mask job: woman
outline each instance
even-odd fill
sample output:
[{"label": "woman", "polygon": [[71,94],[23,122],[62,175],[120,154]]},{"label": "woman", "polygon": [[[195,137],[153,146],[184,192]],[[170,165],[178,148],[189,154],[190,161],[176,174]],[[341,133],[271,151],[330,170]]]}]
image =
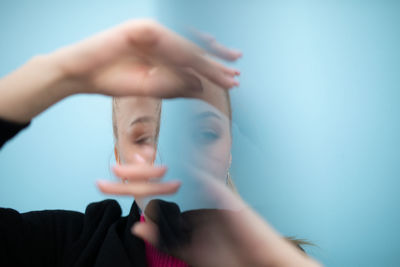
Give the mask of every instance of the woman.
[{"label": "woman", "polygon": [[[185,111],[179,118],[174,117],[173,125],[165,125],[165,120],[163,126],[172,133],[167,141],[172,144],[166,148],[173,151],[176,159],[185,158],[185,164],[189,163],[207,171],[215,179],[219,179],[229,187],[232,191],[237,192],[229,172],[231,161],[231,149],[232,137],[231,130],[232,116],[229,93],[222,90],[212,83],[200,77],[204,89],[200,100],[184,100],[189,103],[183,107],[181,102],[171,103],[180,111]],[[131,176],[123,165],[130,164],[130,170],[143,164],[154,164],[161,119],[161,100],[153,98],[133,97],[113,98],[112,110],[113,128],[115,143],[115,155],[118,165],[113,170],[118,177],[124,177],[123,181],[129,183],[129,187],[121,184],[109,184],[105,182],[99,184],[100,188],[104,193],[121,194],[118,188],[124,188],[124,194],[134,196],[140,210],[145,210],[145,204],[143,200],[143,188],[148,187],[154,190],[153,184],[145,180],[138,180]],[[187,266],[183,262],[159,251],[146,242],[146,258],[149,266],[162,266],[166,263],[174,263],[170,266]],[[166,173],[165,167],[159,167],[157,171],[148,177],[160,177]],[[290,240],[301,250],[300,244],[306,243],[297,240]],[[184,147],[184,151],[177,152],[179,146]],[[141,221],[145,221],[142,214]]]},{"label": "woman", "polygon": [[[145,20],[128,22],[71,46],[63,48],[51,54],[35,57],[22,67],[0,81],[0,145],[2,145],[30,123],[33,118],[50,106],[68,96],[80,93],[93,93],[117,96],[147,96],[163,98],[178,97],[201,97],[203,89],[199,80],[193,73],[199,74],[222,88],[228,89],[238,84],[233,77],[239,72],[226,67],[207,56],[201,49],[154,22]],[[121,217],[121,209],[115,201],[108,200],[92,204],[87,207],[85,214],[68,211],[48,211],[21,213],[11,209],[0,209],[0,266],[146,266],[144,238],[156,245],[155,226],[150,222],[136,223],[133,231],[135,235],[130,234],[132,225],[141,219],[134,215],[139,214],[138,207],[134,204],[129,217]],[[255,266],[260,265],[281,266],[294,265],[315,266],[314,262],[298,252],[276,234],[271,228],[249,209],[244,209],[245,214],[244,219],[237,220],[241,225],[232,224],[217,232],[222,234],[216,238],[224,244],[227,238],[239,238],[245,244],[257,244],[262,248],[249,256],[238,253],[236,257],[230,258],[221,257],[219,262],[207,262],[198,257],[196,249],[184,249],[176,251],[176,255],[197,266],[220,266],[230,262],[235,266]],[[141,164],[118,166],[115,171],[121,178],[129,179],[130,183],[114,185],[106,184],[100,185],[102,190],[115,194],[125,194],[146,196],[175,193],[180,183],[168,182],[161,182],[132,187],[132,179],[143,180],[150,177],[161,177],[166,170],[161,167],[152,166],[144,160]],[[241,246],[221,246],[229,251],[240,252]],[[246,236],[237,236],[239,227],[247,226]],[[241,203],[240,199],[235,198],[222,189],[221,193],[231,197],[231,201]],[[136,159],[141,161],[143,156]]]}]

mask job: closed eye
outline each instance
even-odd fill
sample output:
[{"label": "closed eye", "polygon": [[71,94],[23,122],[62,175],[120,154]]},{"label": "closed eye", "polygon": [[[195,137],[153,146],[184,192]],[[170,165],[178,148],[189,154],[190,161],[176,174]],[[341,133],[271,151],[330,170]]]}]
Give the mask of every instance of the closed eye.
[{"label": "closed eye", "polygon": [[211,129],[207,129],[205,130],[201,130],[195,131],[194,135],[193,133],[194,142],[198,145],[206,145],[211,144],[217,141],[220,137],[219,133]]},{"label": "closed eye", "polygon": [[138,145],[153,145],[154,143],[154,137],[152,136],[142,136],[144,137],[140,137],[134,140],[134,143]]}]

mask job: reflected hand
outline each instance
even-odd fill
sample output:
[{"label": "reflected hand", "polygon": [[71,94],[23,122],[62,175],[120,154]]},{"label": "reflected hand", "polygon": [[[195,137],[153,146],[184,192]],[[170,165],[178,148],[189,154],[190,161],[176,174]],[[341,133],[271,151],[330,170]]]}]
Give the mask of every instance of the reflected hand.
[{"label": "reflected hand", "polygon": [[116,165],[113,169],[115,175],[122,180],[119,182],[113,182],[99,181],[97,184],[100,190],[105,194],[134,196],[136,198],[140,198],[158,195],[164,195],[173,194],[180,188],[180,182],[176,181],[160,182],[159,179],[155,180],[153,178],[162,178],[167,170],[166,167],[160,166],[156,166],[146,163],[137,164],[121,165]]}]

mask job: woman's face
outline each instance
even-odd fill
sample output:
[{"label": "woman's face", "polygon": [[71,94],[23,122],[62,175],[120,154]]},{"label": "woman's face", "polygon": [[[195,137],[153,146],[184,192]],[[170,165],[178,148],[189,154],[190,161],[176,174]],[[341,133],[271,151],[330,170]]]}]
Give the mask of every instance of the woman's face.
[{"label": "woman's face", "polygon": [[204,79],[202,82],[204,89],[201,99],[204,101],[188,100],[188,106],[191,105],[191,108],[187,108],[189,114],[186,116],[190,122],[189,133],[189,141],[186,143],[189,144],[189,151],[193,156],[192,161],[196,167],[206,171],[214,177],[224,182],[226,181],[228,169],[229,169],[231,157],[231,137],[230,108],[226,93],[221,89]]},{"label": "woman's face", "polygon": [[[201,101],[188,100],[187,103],[192,107],[183,112],[186,116],[181,116],[191,121],[190,132],[180,129],[173,129],[175,132],[175,138],[166,141],[175,142],[177,147],[182,139],[179,138],[187,138],[190,147],[186,149],[192,154],[187,160],[195,163],[195,166],[204,170],[208,171],[211,175],[224,182],[226,179],[231,157],[230,109],[228,100],[224,91],[211,83],[204,79],[202,82],[204,89],[200,97]],[[126,97],[118,99],[115,109],[116,137],[117,137],[116,150],[116,156],[118,161],[122,163],[129,164],[137,163],[144,160],[149,163],[153,163],[155,159],[156,153],[158,131],[160,122],[160,115],[161,101],[156,99],[140,97]],[[168,145],[168,147],[174,147],[174,143]],[[200,104],[191,105],[192,101]],[[162,127],[168,127],[163,124]]]},{"label": "woman's face", "polygon": [[117,159],[120,163],[131,164],[145,161],[151,164],[155,159],[155,152],[157,140],[156,141],[160,117],[159,119],[161,101],[153,98],[137,97],[126,97],[118,99],[115,109],[116,137],[116,155]]}]

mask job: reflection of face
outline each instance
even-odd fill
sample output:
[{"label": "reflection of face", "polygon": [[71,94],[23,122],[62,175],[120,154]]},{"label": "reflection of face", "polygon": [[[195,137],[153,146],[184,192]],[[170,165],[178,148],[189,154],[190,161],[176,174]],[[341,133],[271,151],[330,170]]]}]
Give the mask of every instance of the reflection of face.
[{"label": "reflection of face", "polygon": [[183,123],[186,127],[178,137],[182,145],[182,150],[187,162],[201,170],[205,171],[213,177],[224,182],[227,176],[227,171],[229,167],[231,142],[230,125],[228,117],[212,106],[202,101],[194,100],[185,100],[190,107],[185,106],[181,107],[188,113],[184,115]]},{"label": "reflection of face", "polygon": [[[186,114],[192,123],[191,132],[176,132],[176,137],[186,135],[189,139],[189,143],[194,146],[189,150],[194,151],[192,159],[196,164],[196,167],[206,170],[215,177],[225,181],[230,162],[231,137],[230,130],[230,111],[227,97],[223,91],[206,80],[202,80],[204,90],[201,98],[203,101],[196,100],[198,104],[194,105]],[[121,163],[130,164],[139,162],[136,153],[150,163],[154,163],[155,157],[156,139],[160,121],[160,100],[150,98],[138,97],[125,97],[119,99],[115,111],[115,121],[117,129],[116,135],[117,139],[116,147],[118,156]],[[136,198],[140,207],[142,201]]]},{"label": "reflection of face", "polygon": [[215,177],[224,181],[225,181],[229,167],[231,158],[231,145],[232,141],[231,137],[230,106],[227,94],[223,90],[207,80],[200,77],[204,90],[201,99],[206,102],[206,105],[196,105],[194,109],[195,113],[195,122],[197,121],[197,128],[194,134],[197,138],[197,141],[200,145],[201,150],[199,155],[203,159],[197,161],[201,168],[207,170]]},{"label": "reflection of face", "polygon": [[154,150],[156,145],[157,132],[159,121],[160,100],[150,98],[138,97],[125,97],[118,100],[115,112],[115,121],[117,129],[116,137],[117,139],[116,147],[121,163],[131,164],[133,163],[137,163],[138,159],[137,155],[138,155],[148,162],[153,162],[155,158]]}]

